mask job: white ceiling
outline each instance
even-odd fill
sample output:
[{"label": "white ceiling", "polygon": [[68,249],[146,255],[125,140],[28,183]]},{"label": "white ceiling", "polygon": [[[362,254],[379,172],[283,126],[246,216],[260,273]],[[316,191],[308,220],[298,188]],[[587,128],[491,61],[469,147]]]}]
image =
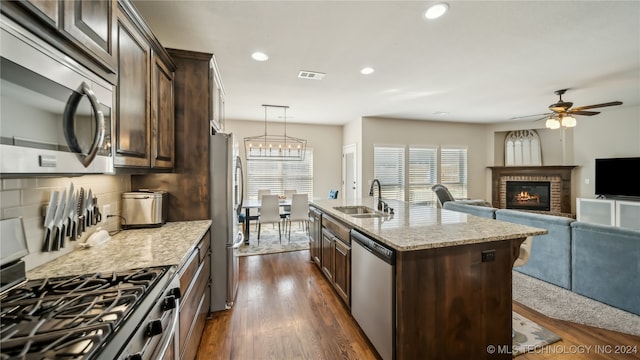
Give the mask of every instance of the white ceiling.
[{"label": "white ceiling", "polygon": [[[449,12],[439,19],[426,22],[421,14],[434,1],[169,1],[133,0],[135,5],[165,47],[215,53],[226,92],[227,119],[264,121],[263,104],[289,105],[286,121],[300,123],[343,124],[364,116],[485,123],[514,121],[510,118],[548,112],[547,105],[557,102],[556,89],[570,88],[562,99],[574,102],[574,107],[619,100],[625,103],[619,107],[640,106],[640,1],[449,1]],[[305,80],[296,78],[300,69],[326,73],[324,80]],[[258,50],[269,54],[268,62],[255,62],[249,55]],[[361,75],[359,71],[365,65],[377,69],[372,75]],[[602,113],[589,119],[603,117],[610,108],[601,108]]]}]

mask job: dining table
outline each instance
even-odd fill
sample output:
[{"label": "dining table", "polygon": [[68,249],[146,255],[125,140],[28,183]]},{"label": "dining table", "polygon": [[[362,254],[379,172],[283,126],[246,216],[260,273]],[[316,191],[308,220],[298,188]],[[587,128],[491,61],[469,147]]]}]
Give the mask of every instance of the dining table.
[{"label": "dining table", "polygon": [[[259,209],[261,206],[261,199],[247,199],[243,201],[242,207],[245,209],[244,228],[244,234],[245,244],[249,244],[249,228],[251,220],[258,220],[259,216],[258,214],[252,215],[251,214],[252,209]],[[279,206],[282,207],[291,206],[292,202],[292,198],[285,198],[283,199],[279,199]]]}]

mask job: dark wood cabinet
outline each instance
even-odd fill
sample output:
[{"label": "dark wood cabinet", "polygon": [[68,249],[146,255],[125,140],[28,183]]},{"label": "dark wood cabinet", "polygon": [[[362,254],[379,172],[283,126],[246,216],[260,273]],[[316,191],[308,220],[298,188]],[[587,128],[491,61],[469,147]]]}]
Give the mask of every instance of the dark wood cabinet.
[{"label": "dark wood cabinet", "polygon": [[173,169],[175,153],[174,104],[174,75],[175,65],[164,48],[160,45],[134,9],[127,1],[121,1],[117,18],[117,51],[118,75],[115,141],[115,165],[120,168],[155,169]]},{"label": "dark wood cabinet", "polygon": [[321,265],[321,269],[324,274],[330,282],[333,282],[333,267],[334,269],[333,260],[333,248],[334,236],[330,231],[326,229],[322,229],[322,242],[321,246],[322,248]]},{"label": "dark wood cabinet", "polygon": [[192,254],[179,270],[178,274],[180,281],[180,287],[182,295],[180,300],[179,317],[179,333],[178,337],[179,341],[179,358],[183,360],[191,360],[196,358],[198,346],[203,332],[204,326],[209,309],[210,283],[210,233],[208,230]]},{"label": "dark wood cabinet", "polygon": [[112,83],[116,83],[117,68],[115,39],[116,33],[115,23],[117,8],[117,0],[30,0],[8,1],[3,0],[0,9],[3,13],[36,35],[40,37],[58,49]]},{"label": "dark wood cabinet", "polygon": [[151,87],[152,91],[151,106],[151,168],[173,168],[175,147],[174,142],[174,74],[156,53],[152,52],[152,66]]},{"label": "dark wood cabinet", "polygon": [[115,69],[115,48],[114,44],[115,24],[115,16],[117,5],[116,0],[76,0],[72,1],[64,1],[63,30],[81,46],[85,48],[90,54],[111,69]]},{"label": "dark wood cabinet", "polygon": [[311,206],[309,213],[309,220],[310,254],[310,260],[314,262],[319,268],[321,265],[322,249],[321,216],[321,212]]},{"label": "dark wood cabinet", "polygon": [[168,212],[168,221],[177,221],[210,219],[210,177],[209,142],[211,131],[212,107],[209,105],[213,94],[213,88],[210,65],[213,54],[176,49],[167,49],[176,67],[174,76],[175,118],[175,156],[173,173],[159,174],[132,175],[131,180],[133,189],[141,188],[160,189],[170,193],[170,206]]},{"label": "dark wood cabinet", "polygon": [[347,306],[350,307],[351,287],[351,257],[350,228],[329,216],[323,213],[321,222],[322,226],[321,232],[322,236],[320,267],[325,276],[333,286],[337,293]]},{"label": "dark wood cabinet", "polygon": [[334,273],[334,287],[339,295],[348,306],[350,306],[350,293],[351,271],[351,248],[349,245],[338,238],[337,237],[333,243]]},{"label": "dark wood cabinet", "polygon": [[141,33],[134,25],[125,13],[121,11],[118,15],[117,23],[118,75],[116,115],[115,154],[115,166],[129,166],[148,167],[150,163],[150,73],[151,51],[149,45]]}]

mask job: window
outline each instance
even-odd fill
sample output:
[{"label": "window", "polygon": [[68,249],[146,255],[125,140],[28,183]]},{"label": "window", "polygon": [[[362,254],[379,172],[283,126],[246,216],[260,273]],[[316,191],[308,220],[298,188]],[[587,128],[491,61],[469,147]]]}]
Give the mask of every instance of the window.
[{"label": "window", "polygon": [[408,192],[408,198],[410,203],[424,203],[431,202],[435,203],[436,199],[435,193],[430,188],[437,183],[437,147],[409,146],[409,174],[408,181],[409,185]]},{"label": "window", "polygon": [[467,198],[467,149],[465,148],[442,147],[440,157],[440,183],[447,187],[451,193],[456,198]]},{"label": "window", "polygon": [[268,159],[260,160],[247,160],[247,188],[246,197],[249,199],[257,199],[258,189],[270,189],[272,194],[284,194],[285,189],[294,189],[299,193],[306,193],[313,197],[313,152],[311,148],[307,147],[304,160],[299,161],[287,160],[272,160]]},{"label": "window", "polygon": [[[401,200],[405,200],[405,190],[404,186],[405,182],[404,164],[405,160],[405,146],[394,146],[374,145],[374,177],[380,181],[381,185],[382,198]],[[377,189],[374,188],[374,195],[377,196]]]},{"label": "window", "polygon": [[[437,199],[435,194],[431,189],[433,185],[440,183],[448,187],[455,198],[467,198],[467,148],[445,147],[440,148],[440,159],[438,163],[438,146],[374,145],[374,178],[380,179],[383,198],[407,201],[411,203],[437,204]],[[405,154],[408,147],[408,158],[405,162]]]}]

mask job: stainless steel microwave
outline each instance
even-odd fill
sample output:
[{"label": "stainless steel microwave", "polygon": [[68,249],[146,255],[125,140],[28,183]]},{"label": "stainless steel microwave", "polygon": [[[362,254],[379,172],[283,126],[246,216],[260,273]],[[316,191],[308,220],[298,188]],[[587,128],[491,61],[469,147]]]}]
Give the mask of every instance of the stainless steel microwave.
[{"label": "stainless steel microwave", "polygon": [[0,19],[1,34],[0,41],[1,64],[0,105],[0,175],[41,175],[114,174],[114,153],[111,145],[113,130],[114,86],[3,15]]}]

